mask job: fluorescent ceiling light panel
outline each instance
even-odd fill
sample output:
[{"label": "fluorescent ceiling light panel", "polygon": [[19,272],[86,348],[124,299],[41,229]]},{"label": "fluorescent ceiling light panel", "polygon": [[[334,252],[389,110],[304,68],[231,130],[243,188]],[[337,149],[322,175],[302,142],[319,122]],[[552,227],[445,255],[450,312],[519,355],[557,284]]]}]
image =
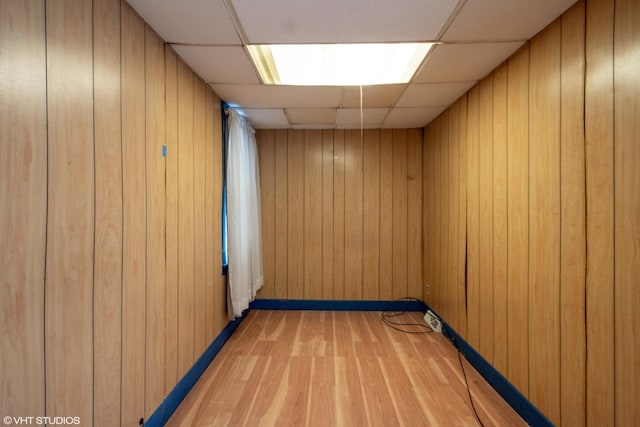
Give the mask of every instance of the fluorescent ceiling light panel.
[{"label": "fluorescent ceiling light panel", "polygon": [[248,45],[247,48],[265,84],[307,86],[355,86],[408,83],[432,46],[432,43],[398,43],[382,44],[368,43],[364,44],[309,44],[287,45]]}]

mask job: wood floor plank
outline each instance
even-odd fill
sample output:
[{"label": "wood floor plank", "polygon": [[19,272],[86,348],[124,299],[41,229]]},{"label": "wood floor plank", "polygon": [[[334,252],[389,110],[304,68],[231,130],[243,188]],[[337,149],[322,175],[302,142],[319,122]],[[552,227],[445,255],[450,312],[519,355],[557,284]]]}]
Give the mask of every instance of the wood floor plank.
[{"label": "wood floor plank", "polygon": [[336,396],[334,392],[335,388],[335,361],[333,357],[319,357],[313,359],[313,364],[310,385],[309,408],[307,424],[313,426],[338,425],[337,416],[336,412],[337,402]]},{"label": "wood floor plank", "polygon": [[369,420],[369,425],[388,426],[395,426],[400,424],[396,411],[393,405],[388,404],[393,400],[386,385],[384,376],[377,362],[377,358],[367,357],[359,357],[357,360],[359,379],[362,387]]},{"label": "wood floor plank", "polygon": [[[266,311],[251,311],[168,422],[167,426],[261,426],[284,425],[306,426],[345,425],[393,425],[468,426],[477,424],[470,403],[457,351],[442,334],[407,334],[385,326],[376,312]],[[475,406],[484,425],[511,426],[524,425],[523,421],[475,370],[462,358],[463,364]],[[392,320],[402,323],[423,323],[422,312],[400,314]]]},{"label": "wood floor plank", "polygon": [[286,394],[278,413],[276,420],[276,425],[287,425],[298,426],[305,425],[307,418],[307,411],[309,395],[309,388],[311,373],[311,366],[312,358],[308,357],[295,356],[288,359],[288,373],[286,387]]}]

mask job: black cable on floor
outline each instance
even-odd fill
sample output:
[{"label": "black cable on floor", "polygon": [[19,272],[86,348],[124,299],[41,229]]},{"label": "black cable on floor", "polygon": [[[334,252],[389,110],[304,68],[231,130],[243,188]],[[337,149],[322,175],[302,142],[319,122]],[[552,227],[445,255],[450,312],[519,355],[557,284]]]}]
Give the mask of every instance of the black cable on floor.
[{"label": "black cable on floor", "polygon": [[[432,329],[428,325],[421,323],[411,323],[395,322],[389,319],[405,314],[409,310],[393,310],[398,304],[406,302],[420,302],[419,299],[412,297],[403,297],[391,302],[380,314],[380,318],[383,323],[391,328],[404,333],[415,334],[420,334],[431,333]],[[416,327],[424,330],[411,330],[406,328],[408,327]]]},{"label": "black cable on floor", "polygon": [[484,424],[480,418],[475,406],[472,395],[470,389],[464,366],[462,362],[462,354],[457,342],[456,342],[454,338],[449,336],[445,332],[445,335],[452,343],[458,354],[458,358],[459,362],[463,375],[469,399],[472,409],[477,421],[481,427],[485,427]]},{"label": "black cable on floor", "polygon": [[[420,302],[419,299],[412,297],[403,297],[391,302],[380,314],[380,318],[384,324],[403,333],[418,334],[430,333],[434,330],[426,324],[418,323],[406,323],[394,322],[388,319],[390,318],[399,316],[408,312],[408,310],[395,311],[391,310],[400,303],[405,302]],[[469,399],[472,409],[477,421],[481,427],[485,427],[484,424],[480,418],[475,406],[462,360],[462,355],[456,341],[445,333],[446,337],[451,340],[458,354],[458,358],[463,375]],[[400,328],[403,326],[416,327],[420,327],[426,329],[421,331],[413,331]]]}]

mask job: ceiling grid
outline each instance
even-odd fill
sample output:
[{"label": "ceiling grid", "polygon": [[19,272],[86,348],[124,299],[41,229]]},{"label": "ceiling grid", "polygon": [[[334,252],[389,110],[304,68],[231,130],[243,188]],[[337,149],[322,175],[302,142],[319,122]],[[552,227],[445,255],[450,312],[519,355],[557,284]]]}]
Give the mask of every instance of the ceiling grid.
[{"label": "ceiling grid", "polygon": [[276,86],[263,84],[245,48],[249,44],[437,42],[408,83],[363,87],[364,127],[389,128],[423,127],[507,58],[529,39],[573,4],[575,0],[404,0],[295,0],[128,0],[141,16],[213,89],[225,101],[241,109],[255,128],[356,128],[360,126],[359,86]]}]

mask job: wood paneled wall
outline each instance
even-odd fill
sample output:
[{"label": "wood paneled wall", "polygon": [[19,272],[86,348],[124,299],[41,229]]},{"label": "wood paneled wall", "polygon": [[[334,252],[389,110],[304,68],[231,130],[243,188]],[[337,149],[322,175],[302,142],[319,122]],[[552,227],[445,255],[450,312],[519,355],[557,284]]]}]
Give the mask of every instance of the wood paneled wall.
[{"label": "wood paneled wall", "polygon": [[640,325],[640,143],[640,54],[637,48],[640,37],[640,8],[635,0],[591,0],[578,2],[426,127],[423,163],[424,196],[423,221],[425,282],[431,284],[431,293],[424,295],[426,301],[556,425],[632,425],[640,418],[640,407],[635,400],[640,392],[640,372],[637,363],[640,347],[637,330]]},{"label": "wood paneled wall", "polygon": [[259,293],[258,298],[361,300],[388,300],[406,296],[421,297],[422,275],[421,267],[422,191],[422,129],[385,129],[381,130],[365,130],[361,138],[360,130],[259,130],[256,135],[260,160],[264,272],[264,286]]},{"label": "wood paneled wall", "polygon": [[14,416],[79,416],[83,426],[132,426],[149,416],[227,323],[224,283],[221,273],[220,221],[221,181],[221,124],[219,99],[127,5],[119,0],[65,1],[0,0],[0,177],[0,281],[1,381],[0,414]]}]

